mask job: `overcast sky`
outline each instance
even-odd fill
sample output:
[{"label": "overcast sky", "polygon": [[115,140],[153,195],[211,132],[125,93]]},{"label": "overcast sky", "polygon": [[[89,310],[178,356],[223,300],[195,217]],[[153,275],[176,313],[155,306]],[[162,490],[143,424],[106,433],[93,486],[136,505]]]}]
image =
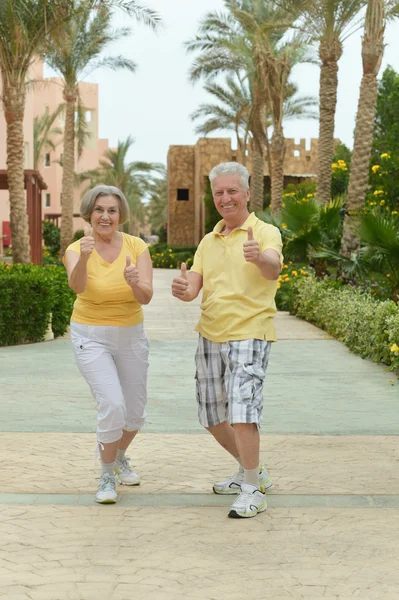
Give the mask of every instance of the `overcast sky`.
[{"label": "overcast sky", "polygon": [[[142,0],[146,5],[159,12],[163,19],[163,27],[157,35],[149,29],[132,22],[133,33],[131,37],[110,46],[107,55],[123,55],[132,59],[139,65],[135,74],[123,71],[115,72],[104,70],[94,72],[88,80],[99,84],[99,129],[100,137],[109,139],[110,146],[115,146],[119,138],[123,141],[130,133],[136,140],[129,156],[130,160],[142,160],[166,163],[167,152],[170,145],[195,144],[197,137],[194,133],[194,125],[189,116],[201,103],[210,99],[199,83],[194,86],[188,81],[188,72],[193,56],[186,54],[183,43],[195,35],[200,19],[209,11],[223,9],[223,0]],[[352,148],[353,134],[362,69],[361,60],[361,31],[347,40],[339,66],[339,80],[335,135]],[[319,78],[319,68],[314,65],[300,65],[295,69],[293,78],[298,85],[300,93],[318,96]],[[383,63],[380,72],[389,64],[399,71],[399,21],[388,26],[385,39],[386,45]],[[284,127],[285,137],[304,138],[318,137],[318,121],[286,121]],[[115,20],[115,25],[127,25],[127,17],[119,15]],[[220,132],[219,137],[230,136]]]}]

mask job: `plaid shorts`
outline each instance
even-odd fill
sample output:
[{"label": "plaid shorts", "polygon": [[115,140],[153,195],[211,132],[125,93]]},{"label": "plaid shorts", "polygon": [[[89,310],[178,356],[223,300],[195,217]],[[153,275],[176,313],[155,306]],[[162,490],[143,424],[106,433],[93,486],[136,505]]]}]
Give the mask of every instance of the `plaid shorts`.
[{"label": "plaid shorts", "polygon": [[271,346],[271,342],[254,339],[216,343],[204,338],[200,335],[195,357],[196,367],[196,394],[198,405],[198,414],[201,425],[205,427],[211,427],[219,424],[227,420],[232,424],[237,423],[256,423],[259,428],[262,419],[263,403],[263,387]]}]

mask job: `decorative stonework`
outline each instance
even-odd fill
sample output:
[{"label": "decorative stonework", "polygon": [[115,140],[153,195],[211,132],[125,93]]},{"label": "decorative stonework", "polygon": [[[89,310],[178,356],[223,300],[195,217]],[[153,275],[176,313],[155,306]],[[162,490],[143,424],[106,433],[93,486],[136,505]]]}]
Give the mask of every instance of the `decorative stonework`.
[{"label": "decorative stonework", "polygon": [[[168,244],[181,246],[197,245],[204,235],[205,209],[203,200],[206,182],[210,170],[219,163],[238,160],[236,151],[231,150],[231,138],[200,138],[194,146],[170,146],[168,154]],[[308,180],[315,179],[317,170],[317,161],[318,139],[311,139],[309,149],[306,148],[306,139],[301,139],[297,145],[294,139],[285,139],[286,148],[284,164],[285,184]],[[178,200],[178,190],[188,190],[188,200]],[[251,173],[251,157],[250,152],[244,162]],[[269,166],[265,159],[264,171],[265,177],[269,178]],[[186,195],[180,191],[181,196]]]}]

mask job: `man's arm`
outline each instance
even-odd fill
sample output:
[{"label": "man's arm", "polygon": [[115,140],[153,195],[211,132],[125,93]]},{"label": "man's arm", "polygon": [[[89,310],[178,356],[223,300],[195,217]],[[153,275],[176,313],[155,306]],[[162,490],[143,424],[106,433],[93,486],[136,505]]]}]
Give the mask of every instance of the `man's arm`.
[{"label": "man's arm", "polygon": [[258,261],[254,264],[259,268],[261,274],[265,279],[272,280],[277,280],[280,274],[281,270],[281,262],[279,253],[273,249],[268,249],[261,253],[259,253]]},{"label": "man's arm", "polygon": [[172,295],[185,302],[189,302],[195,299],[198,295],[203,285],[203,277],[198,273],[191,271],[187,275],[186,264],[182,262],[181,269],[181,276],[173,279],[172,286]]},{"label": "man's arm", "polygon": [[272,280],[277,280],[281,271],[281,259],[279,253],[274,248],[269,248],[260,253],[259,243],[254,239],[252,227],[248,227],[248,240],[245,242],[243,247],[245,260],[254,264],[259,268],[261,274],[265,279]]}]

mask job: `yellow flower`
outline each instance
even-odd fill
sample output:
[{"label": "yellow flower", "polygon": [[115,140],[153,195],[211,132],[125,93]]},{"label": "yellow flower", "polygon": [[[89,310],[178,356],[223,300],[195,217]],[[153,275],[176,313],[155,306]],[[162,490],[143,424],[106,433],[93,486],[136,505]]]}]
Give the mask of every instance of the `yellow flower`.
[{"label": "yellow flower", "polygon": [[381,168],[380,165],[373,165],[372,168],[373,173],[375,174],[378,170],[379,169]]},{"label": "yellow flower", "polygon": [[308,195],[307,193],[307,198],[313,198],[314,196],[314,194],[310,193]]},{"label": "yellow flower", "polygon": [[172,253],[172,249],[171,248],[167,250],[169,251],[167,252]]},{"label": "yellow flower", "polygon": [[387,275],[386,273],[386,277],[390,278],[388,277],[392,276],[388,273]]},{"label": "yellow flower", "polygon": [[394,210],[394,212],[393,210],[391,214],[394,215],[398,214],[398,211]]},{"label": "yellow flower", "polygon": [[381,159],[388,159],[390,158],[390,154],[388,153],[384,153],[382,154],[381,155]]},{"label": "yellow flower", "polygon": [[380,203],[381,206],[385,205],[385,200],[381,200]]},{"label": "yellow flower", "polygon": [[384,193],[384,191],[382,190],[375,190],[373,194],[378,196],[379,195],[383,195]]},{"label": "yellow flower", "polygon": [[301,275],[307,275],[307,271],[306,271],[303,269],[300,270]]},{"label": "yellow flower", "polygon": [[281,287],[280,281],[279,283],[278,281],[277,289],[280,289]]},{"label": "yellow flower", "polygon": [[399,353],[399,347],[395,342],[391,347],[391,349],[390,347],[391,352],[395,353]]},{"label": "yellow flower", "polygon": [[287,227],[288,226],[284,223],[281,225],[283,229],[286,229]]},{"label": "yellow flower", "polygon": [[297,271],[295,270],[293,270],[292,273],[293,276],[297,277],[298,275]]}]

